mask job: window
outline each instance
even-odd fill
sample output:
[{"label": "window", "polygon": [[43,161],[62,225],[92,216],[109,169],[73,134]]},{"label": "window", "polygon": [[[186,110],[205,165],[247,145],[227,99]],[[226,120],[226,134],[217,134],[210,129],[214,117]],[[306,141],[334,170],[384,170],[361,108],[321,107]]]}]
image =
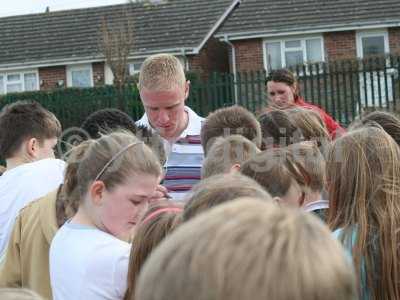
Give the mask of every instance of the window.
[{"label": "window", "polygon": [[381,56],[389,53],[389,49],[388,34],[387,30],[375,30],[371,31],[361,31],[357,32],[357,54],[359,58],[365,58],[369,56]]},{"label": "window", "polygon": [[67,69],[67,86],[70,87],[80,87],[78,88],[92,87],[93,85],[93,81],[92,66],[93,65],[89,64],[88,65],[68,66]]},{"label": "window", "polygon": [[38,71],[21,71],[19,72],[12,72],[4,73],[0,74],[0,94],[12,93],[17,92],[32,91],[39,90],[38,77]]},{"label": "window", "polygon": [[309,63],[320,62],[324,60],[323,53],[323,46],[322,37],[311,37],[307,38],[300,38],[276,40],[266,40],[264,49],[265,53],[265,65],[266,69],[275,69],[295,66],[300,64]]},{"label": "window", "polygon": [[142,67],[142,61],[138,62],[130,62],[129,65],[129,75],[134,75],[139,73],[140,71],[141,65]]}]

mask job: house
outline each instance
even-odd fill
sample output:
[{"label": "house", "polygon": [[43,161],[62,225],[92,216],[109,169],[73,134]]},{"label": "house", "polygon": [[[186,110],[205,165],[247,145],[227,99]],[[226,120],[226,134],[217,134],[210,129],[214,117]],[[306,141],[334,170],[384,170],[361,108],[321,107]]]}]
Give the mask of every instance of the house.
[{"label": "house", "polygon": [[0,18],[0,94],[12,92],[39,90],[49,90],[59,87],[89,87],[112,83],[113,79],[112,72],[105,62],[104,56],[99,49],[100,29],[105,20],[111,24],[123,16],[133,21],[134,31],[133,49],[128,58],[130,74],[137,73],[143,60],[151,54],[167,52],[178,56],[184,64],[187,70],[196,71],[205,76],[212,71],[229,72],[228,49],[226,44],[212,37],[215,32],[237,6],[241,0],[170,0],[168,1],[147,1],[135,3],[25,15]]},{"label": "house", "polygon": [[231,71],[236,72],[258,70],[267,70],[311,62],[327,61],[351,58],[363,58],[369,55],[377,55],[391,53],[400,55],[400,0],[394,0],[252,0],[243,0],[240,6],[231,14],[226,22],[218,30],[214,37],[230,45],[230,61]]}]

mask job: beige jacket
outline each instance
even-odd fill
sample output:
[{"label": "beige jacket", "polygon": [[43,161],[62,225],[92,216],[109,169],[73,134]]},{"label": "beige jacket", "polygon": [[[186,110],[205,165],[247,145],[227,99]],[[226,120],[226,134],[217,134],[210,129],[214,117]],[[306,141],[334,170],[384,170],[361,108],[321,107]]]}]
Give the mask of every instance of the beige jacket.
[{"label": "beige jacket", "polygon": [[34,201],[21,210],[19,215],[16,220],[6,252],[0,263],[0,287],[23,287],[33,290],[46,299],[52,299],[49,271],[49,250],[51,242],[55,234],[58,229],[56,217],[56,203],[57,191],[53,191],[44,197]]}]

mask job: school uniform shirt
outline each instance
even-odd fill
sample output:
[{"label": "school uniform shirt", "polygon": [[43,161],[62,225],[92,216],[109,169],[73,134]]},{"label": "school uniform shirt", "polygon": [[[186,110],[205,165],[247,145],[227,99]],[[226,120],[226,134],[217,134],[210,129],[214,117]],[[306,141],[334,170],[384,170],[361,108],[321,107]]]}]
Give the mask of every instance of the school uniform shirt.
[{"label": "school uniform shirt", "polygon": [[44,159],[35,162],[23,164],[5,172],[0,178],[0,257],[2,257],[10,237],[11,232],[17,216],[20,210],[32,201],[44,196],[58,187],[63,181],[64,176],[65,162],[57,159]]},{"label": "school uniform shirt", "polygon": [[[203,150],[201,144],[200,135],[202,123],[205,120],[188,107],[184,107],[188,115],[188,126],[182,133],[176,142],[172,143],[164,139],[163,138],[165,152],[167,159],[164,166],[166,175],[164,179],[163,184],[167,189],[174,200],[178,201],[183,200],[194,184],[201,180],[201,169],[204,157]],[[145,113],[142,118],[135,124],[144,126],[151,128],[152,127]]]},{"label": "school uniform shirt", "polygon": [[68,221],[60,229],[56,234],[51,244],[50,251],[50,277],[53,296],[53,300],[114,300],[123,299],[125,293],[127,288],[127,277],[130,251],[131,245],[113,236],[94,227],[72,223]]},{"label": "school uniform shirt", "polygon": [[31,289],[45,299],[52,300],[49,271],[49,251],[51,242],[58,229],[56,214],[56,201],[58,189],[37,200],[33,201],[21,210],[15,222],[9,243],[3,260],[0,264],[0,287],[21,287]]}]

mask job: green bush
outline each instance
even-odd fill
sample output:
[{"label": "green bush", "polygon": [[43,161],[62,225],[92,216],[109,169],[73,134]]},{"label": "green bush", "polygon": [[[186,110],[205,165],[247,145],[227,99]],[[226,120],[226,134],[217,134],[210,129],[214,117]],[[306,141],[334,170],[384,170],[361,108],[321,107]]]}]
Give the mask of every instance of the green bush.
[{"label": "green bush", "polygon": [[[86,88],[82,89],[76,88],[59,89],[50,91],[40,91],[8,94],[0,97],[0,109],[5,105],[20,100],[35,100],[54,113],[60,121],[64,129],[75,126],[80,126],[83,121],[88,115],[97,110],[105,108],[118,108],[118,90],[113,86],[100,86],[102,87]],[[139,93],[136,86],[132,84],[126,86],[123,92],[123,98],[126,104],[125,111],[135,120],[139,119],[143,113],[143,109],[140,100]]]}]

